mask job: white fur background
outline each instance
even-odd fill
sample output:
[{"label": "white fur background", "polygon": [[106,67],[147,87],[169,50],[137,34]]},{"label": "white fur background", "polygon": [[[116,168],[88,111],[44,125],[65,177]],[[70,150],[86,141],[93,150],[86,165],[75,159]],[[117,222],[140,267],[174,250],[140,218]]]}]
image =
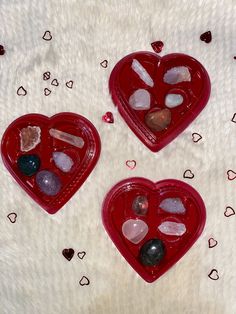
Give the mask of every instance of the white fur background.
[{"label": "white fur background", "polygon": [[[236,216],[224,217],[225,206],[236,207],[235,187],[236,181],[228,181],[226,173],[229,169],[236,170],[236,124],[230,121],[236,109],[235,101],[236,95],[235,83],[236,61],[232,58],[236,52],[236,3],[232,0],[181,0],[105,0],[0,0],[0,43],[6,47],[6,54],[0,57],[0,136],[12,120],[24,114],[34,112],[50,115],[63,111],[72,111],[86,116],[98,129],[102,142],[102,153],[96,168],[82,187],[66,205],[55,216],[49,216],[22,191],[1,163],[0,190],[1,207],[0,214],[0,314],[114,314],[118,313],[131,314],[166,314],[191,313],[229,314],[236,313],[235,293],[236,285],[235,269],[236,265]],[[106,192],[119,180],[132,176],[143,176],[155,181],[167,178],[183,179],[183,172],[189,168],[195,173],[195,179],[186,181],[198,190],[205,202],[207,210],[207,222],[203,235],[179,263],[153,284],[146,284],[124,260],[105,233],[101,220],[101,205]],[[134,136],[116,110],[109,96],[108,87],[109,74],[116,62],[128,53],[141,50],[151,50],[150,43],[156,40],[163,40],[165,44],[162,54],[181,52],[191,55],[203,63],[210,75],[212,84],[212,94],[207,106],[197,119],[173,142],[156,154],[152,153]],[[82,261],[76,256],[69,262],[61,255],[62,249],[73,247],[76,253],[84,249],[88,254]],[[57,78],[60,85],[56,87],[51,86],[49,81],[43,81],[42,74],[49,70],[53,78]],[[208,45],[198,39],[200,34],[210,29],[214,40]],[[101,121],[101,116],[107,111],[114,112],[115,124],[107,124]],[[220,277],[218,281],[213,281],[207,277],[212,268],[217,268]],[[125,166],[126,159],[136,159],[137,167],[132,171]],[[198,143],[192,143],[191,132],[199,132],[204,138]],[[80,287],[79,280],[85,274],[91,281],[89,286]],[[214,249],[208,249],[208,239],[212,236],[219,242]],[[28,91],[24,98],[15,94],[21,84]],[[12,224],[6,216],[12,211],[18,214],[16,223]],[[41,38],[46,30],[50,30],[53,37],[51,41],[45,41]],[[70,90],[64,84],[71,79],[75,86]],[[108,60],[108,66],[105,70],[99,64],[104,59]],[[43,91],[47,86],[52,92],[47,98]]]}]

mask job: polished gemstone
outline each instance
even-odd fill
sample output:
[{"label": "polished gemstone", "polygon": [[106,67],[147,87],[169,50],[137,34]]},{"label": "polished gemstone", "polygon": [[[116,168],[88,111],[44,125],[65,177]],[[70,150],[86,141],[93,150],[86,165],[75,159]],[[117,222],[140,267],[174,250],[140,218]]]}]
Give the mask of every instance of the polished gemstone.
[{"label": "polished gemstone", "polygon": [[20,147],[21,151],[26,152],[27,152],[33,149],[40,143],[41,139],[41,129],[37,126],[29,126],[22,129],[21,128],[20,135]]},{"label": "polished gemstone", "polygon": [[134,202],[133,200],[132,208],[135,214],[138,215],[145,215],[147,213],[148,209],[148,201],[147,197],[143,195],[138,195],[140,196],[135,197]]},{"label": "polished gemstone", "polygon": [[183,223],[179,223],[171,221],[165,221],[158,226],[158,230],[162,233],[168,235],[178,236],[182,236],[186,231],[186,228],[184,224]]},{"label": "polished gemstone", "polygon": [[157,109],[149,112],[145,117],[145,122],[146,124],[151,130],[156,131],[161,131],[168,127],[171,121],[171,114],[170,110],[166,108],[167,109]]},{"label": "polished gemstone", "polygon": [[168,70],[164,75],[164,82],[170,84],[175,84],[186,81],[191,81],[191,75],[189,71],[188,67],[184,66],[177,66],[179,67],[174,67]]},{"label": "polished gemstone", "polygon": [[66,173],[70,171],[74,163],[70,156],[62,152],[53,152],[53,159],[57,168],[58,168],[62,171]]},{"label": "polished gemstone", "polygon": [[130,219],[126,221],[125,221],[122,226],[122,232],[125,238],[126,238],[131,242],[135,244],[137,244],[144,239],[148,232],[148,227],[146,223],[142,220],[136,219]]},{"label": "polished gemstone", "polygon": [[160,208],[169,213],[182,214],[183,214],[187,211],[186,210],[180,198],[167,198],[163,200],[162,200],[159,206]]},{"label": "polished gemstone", "polygon": [[27,176],[31,176],[35,174],[39,169],[40,165],[40,159],[37,155],[33,154],[26,154],[28,155],[23,155],[18,158],[17,163],[18,168],[20,171],[22,173]]},{"label": "polished gemstone", "polygon": [[154,266],[160,263],[160,261],[164,258],[165,252],[164,242],[159,239],[152,239],[150,240],[149,240],[142,246],[140,251],[139,258],[142,264],[146,266]]},{"label": "polished gemstone", "polygon": [[130,96],[129,101],[130,106],[135,110],[149,110],[150,108],[150,95],[148,91],[144,89],[138,89]]},{"label": "polished gemstone", "polygon": [[41,170],[43,171],[38,172],[36,176],[36,182],[40,190],[47,195],[52,196],[56,195],[60,190],[61,188],[61,182],[59,176],[54,173],[50,171],[46,170]]},{"label": "polished gemstone", "polygon": [[166,107],[170,108],[174,108],[177,107],[183,103],[183,96],[179,94],[169,93],[171,94],[167,94],[165,99],[165,103]]}]

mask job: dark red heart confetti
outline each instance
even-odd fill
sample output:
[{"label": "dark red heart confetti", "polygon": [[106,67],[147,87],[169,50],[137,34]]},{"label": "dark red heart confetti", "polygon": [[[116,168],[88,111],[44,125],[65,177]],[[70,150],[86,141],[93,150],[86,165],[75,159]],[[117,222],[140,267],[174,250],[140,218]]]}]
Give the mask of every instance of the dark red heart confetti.
[{"label": "dark red heart confetti", "polygon": [[108,61],[107,60],[103,60],[100,64],[103,68],[107,68],[108,64]]},{"label": "dark red heart confetti", "polygon": [[219,242],[214,239],[215,238],[210,238],[208,241],[208,245],[210,249],[211,248],[215,247],[218,243]]},{"label": "dark red heart confetti", "polygon": [[44,88],[44,94],[45,96],[49,96],[51,94],[51,90],[47,89],[49,88]]},{"label": "dark red heart confetti", "polygon": [[84,276],[80,279],[79,283],[81,286],[88,285],[90,284],[90,280],[85,276]]},{"label": "dark red heart confetti", "polygon": [[51,75],[52,74],[48,71],[44,73],[43,76],[43,80],[49,80]]},{"label": "dark red heart confetti", "polygon": [[67,249],[64,249],[62,252],[63,256],[69,261],[73,258],[74,254],[74,250],[71,248]]},{"label": "dark red heart confetti", "polygon": [[152,42],[151,45],[154,51],[154,52],[159,53],[162,51],[164,44],[162,41],[155,41],[157,42]]},{"label": "dark red heart confetti", "polygon": [[20,86],[17,91],[17,95],[20,96],[24,96],[28,93],[27,92],[23,86]]},{"label": "dark red heart confetti", "polygon": [[102,117],[102,121],[106,122],[107,123],[114,123],[114,118],[112,112],[106,112]]},{"label": "dark red heart confetti", "polygon": [[189,179],[193,179],[194,177],[194,175],[190,169],[188,169],[184,172],[183,177]]},{"label": "dark red heart confetti", "polygon": [[16,222],[17,214],[13,212],[11,214],[10,212],[7,216],[7,217],[10,221],[11,223],[15,223]]},{"label": "dark red heart confetti", "polygon": [[219,278],[218,271],[216,269],[212,269],[210,273],[208,275],[209,278],[213,280],[218,280]]},{"label": "dark red heart confetti", "polygon": [[200,35],[200,40],[205,42],[206,43],[210,43],[212,40],[212,36],[211,31],[208,31]]},{"label": "dark red heart confetti", "polygon": [[78,252],[77,256],[81,259],[83,259],[85,257],[86,253],[85,251],[80,251],[82,252]]}]

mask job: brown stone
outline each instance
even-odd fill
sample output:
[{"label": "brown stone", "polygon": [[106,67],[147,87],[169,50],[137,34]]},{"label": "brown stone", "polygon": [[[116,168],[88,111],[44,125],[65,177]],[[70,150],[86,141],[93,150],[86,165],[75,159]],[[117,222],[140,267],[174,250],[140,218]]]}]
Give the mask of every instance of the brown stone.
[{"label": "brown stone", "polygon": [[171,111],[168,109],[157,109],[148,113],[145,117],[145,122],[146,124],[151,130],[156,131],[161,131],[163,130],[170,124],[171,120]]}]

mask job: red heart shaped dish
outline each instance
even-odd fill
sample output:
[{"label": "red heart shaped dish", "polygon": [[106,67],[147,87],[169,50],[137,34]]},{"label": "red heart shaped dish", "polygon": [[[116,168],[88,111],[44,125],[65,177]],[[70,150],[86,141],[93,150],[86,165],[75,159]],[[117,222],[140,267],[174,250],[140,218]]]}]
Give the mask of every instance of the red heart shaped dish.
[{"label": "red heart shaped dish", "polygon": [[162,275],[176,263],[191,247],[198,238],[202,232],[205,224],[206,214],[204,203],[197,191],[187,184],[181,181],[171,179],[160,181],[155,183],[143,178],[130,178],[120,182],[111,189],[104,201],[102,215],[104,227],[112,240],[126,260],[141,277],[148,282],[153,282]]},{"label": "red heart shaped dish", "polygon": [[151,151],[156,152],[163,148],[183,131],[197,116],[206,105],[210,95],[210,79],[204,67],[195,59],[187,55],[181,54],[170,54],[163,57],[151,52],[136,52],[125,57],[118,62],[111,73],[109,83],[109,87],[112,98],[120,113],[130,128],[137,136]]},{"label": "red heart shaped dish", "polygon": [[90,121],[82,116],[72,113],[59,113],[50,118],[39,114],[28,114],[19,118],[12,122],[6,130],[2,138],[1,149],[2,158],[5,165],[11,174],[23,189],[41,206],[50,214],[56,213],[72,196],[77,191],[87,178],[95,166],[100,154],[100,139],[97,131]]}]

